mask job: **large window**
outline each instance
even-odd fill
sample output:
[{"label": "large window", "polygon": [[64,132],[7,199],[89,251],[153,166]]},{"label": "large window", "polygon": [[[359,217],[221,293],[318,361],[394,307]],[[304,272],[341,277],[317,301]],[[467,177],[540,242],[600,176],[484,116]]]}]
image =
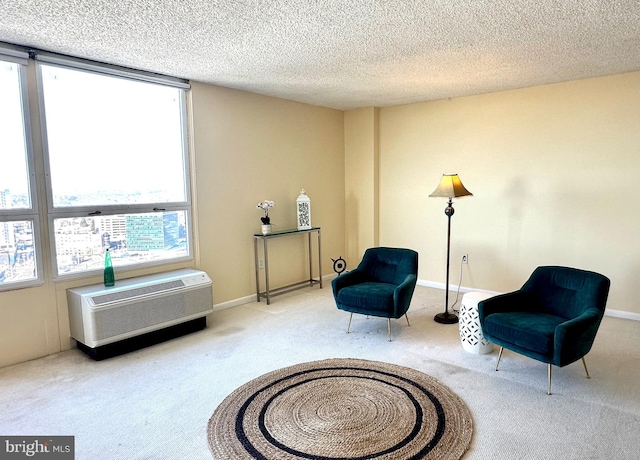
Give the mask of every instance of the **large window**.
[{"label": "large window", "polygon": [[174,85],[140,80],[137,74],[110,73],[109,67],[95,71],[70,60],[67,64],[38,57],[38,69],[48,205],[54,276],[63,276],[102,270],[105,250],[109,248],[114,267],[168,262],[190,257],[190,206],[185,113],[185,85]]},{"label": "large window", "polygon": [[[186,126],[186,91],[190,86],[183,80],[38,52],[29,55],[23,48],[1,45],[0,50],[0,290],[13,289],[43,282],[40,229],[45,220],[48,226],[53,278],[94,274],[102,270],[106,249],[110,250],[114,266],[127,268],[191,259],[191,208]],[[28,110],[27,94],[36,94],[38,98],[43,150],[33,153],[32,132]],[[47,214],[39,215],[35,181],[47,194]],[[35,159],[44,173],[35,174]],[[28,66],[30,56],[36,59],[36,66]],[[28,89],[28,82],[38,82]]]},{"label": "large window", "polygon": [[0,290],[17,288],[42,282],[42,273],[40,261],[39,229],[33,177],[33,157],[31,148],[25,72],[26,56],[15,52],[13,56],[5,54],[0,48]]}]

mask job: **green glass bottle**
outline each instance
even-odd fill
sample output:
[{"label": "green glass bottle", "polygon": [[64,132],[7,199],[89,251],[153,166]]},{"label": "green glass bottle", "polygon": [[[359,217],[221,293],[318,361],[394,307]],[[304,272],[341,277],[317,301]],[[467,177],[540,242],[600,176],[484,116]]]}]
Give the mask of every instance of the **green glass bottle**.
[{"label": "green glass bottle", "polygon": [[109,249],[106,249],[105,257],[104,278],[104,285],[107,287],[114,286],[115,280],[114,272],[109,251]]}]

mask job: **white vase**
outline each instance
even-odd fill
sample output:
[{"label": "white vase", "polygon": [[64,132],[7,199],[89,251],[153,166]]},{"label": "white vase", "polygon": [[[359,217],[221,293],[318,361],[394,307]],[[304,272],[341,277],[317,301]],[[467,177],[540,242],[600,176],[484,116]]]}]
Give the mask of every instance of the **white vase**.
[{"label": "white vase", "polygon": [[311,207],[310,198],[306,195],[306,191],[302,189],[299,196],[296,201],[297,207],[297,222],[298,220],[297,229],[300,230],[307,230],[312,228],[311,223]]},{"label": "white vase", "polygon": [[271,232],[271,224],[263,224],[262,227],[262,234],[265,235],[270,234]]}]

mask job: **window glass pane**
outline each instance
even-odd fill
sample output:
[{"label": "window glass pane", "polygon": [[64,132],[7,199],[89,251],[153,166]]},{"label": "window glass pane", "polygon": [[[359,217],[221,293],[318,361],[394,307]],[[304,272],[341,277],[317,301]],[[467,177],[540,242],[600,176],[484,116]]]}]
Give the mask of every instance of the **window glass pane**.
[{"label": "window glass pane", "polygon": [[113,266],[117,267],[165,260],[188,256],[187,233],[187,211],[171,211],[164,212],[54,219],[54,226],[58,271],[60,275],[91,270],[103,269],[105,249],[110,249]]},{"label": "window glass pane", "polygon": [[29,181],[22,101],[22,96],[19,71],[19,64],[0,61],[0,209],[31,209],[31,203],[29,188]]},{"label": "window glass pane", "polygon": [[38,275],[37,271],[34,241],[33,223],[30,219],[21,221],[10,221],[6,222],[0,221],[0,288],[12,283],[36,280]]},{"label": "window glass pane", "polygon": [[47,65],[41,65],[49,162],[53,207],[95,206],[104,205],[186,202],[186,194],[183,146],[181,89]]}]

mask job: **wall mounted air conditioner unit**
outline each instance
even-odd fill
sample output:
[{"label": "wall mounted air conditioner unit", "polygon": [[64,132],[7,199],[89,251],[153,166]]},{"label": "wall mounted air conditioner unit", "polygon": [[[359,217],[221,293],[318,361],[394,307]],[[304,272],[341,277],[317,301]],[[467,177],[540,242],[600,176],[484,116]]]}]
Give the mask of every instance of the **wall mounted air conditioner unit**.
[{"label": "wall mounted air conditioner unit", "polygon": [[206,327],[206,315],[213,313],[212,282],[205,272],[189,269],[185,269],[117,281],[114,287],[106,287],[102,284],[68,289],[67,294],[71,337],[77,341],[77,346],[95,359],[100,359],[136,349]]}]

